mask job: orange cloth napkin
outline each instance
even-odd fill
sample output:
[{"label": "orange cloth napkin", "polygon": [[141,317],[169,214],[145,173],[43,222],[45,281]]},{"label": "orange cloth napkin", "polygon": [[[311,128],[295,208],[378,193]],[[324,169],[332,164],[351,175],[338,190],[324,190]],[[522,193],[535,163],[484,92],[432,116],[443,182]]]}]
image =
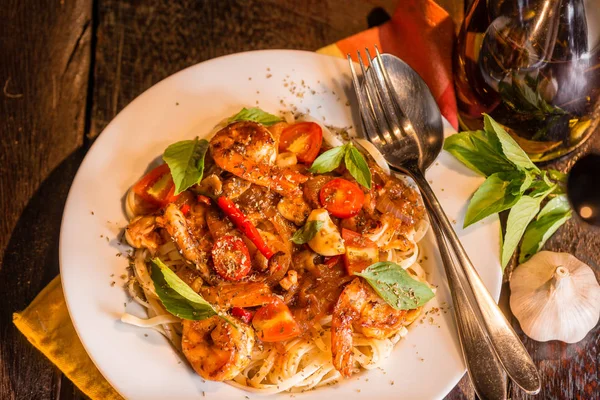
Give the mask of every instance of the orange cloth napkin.
[{"label": "orange cloth napkin", "polygon": [[[415,69],[429,86],[443,114],[453,126],[457,127],[456,102],[454,96],[451,68],[451,57],[454,34],[453,23],[448,14],[431,0],[401,0],[391,20],[381,26],[370,29],[319,50],[319,53],[343,57],[349,52],[356,59],[356,51],[377,45],[381,51],[393,54],[401,58]],[[13,322],[26,338],[63,372],[83,392],[93,400],[114,400],[122,398],[103,377],[87,354],[77,335],[68,313],[59,276],[41,292],[25,311],[13,314]]]},{"label": "orange cloth napkin", "polygon": [[398,5],[391,20],[381,26],[375,27],[330,45],[317,51],[319,53],[332,55],[345,58],[348,53],[357,61],[357,49],[363,54],[366,46],[373,52],[373,46],[377,45],[380,51],[396,55],[412,67],[423,79],[427,84],[437,102],[442,114],[451,124],[454,128],[458,128],[457,108],[452,77],[452,53],[454,37],[454,24],[448,13],[432,0],[401,0]]}]

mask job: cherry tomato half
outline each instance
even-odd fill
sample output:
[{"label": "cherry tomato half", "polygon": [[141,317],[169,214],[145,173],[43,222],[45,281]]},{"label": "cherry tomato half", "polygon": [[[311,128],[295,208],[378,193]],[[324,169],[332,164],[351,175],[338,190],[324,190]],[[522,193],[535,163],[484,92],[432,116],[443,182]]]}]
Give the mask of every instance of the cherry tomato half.
[{"label": "cherry tomato half", "polygon": [[341,218],[348,218],[358,214],[363,205],[365,196],[362,190],[355,184],[347,180],[341,178],[337,178],[330,181],[322,187],[319,194],[321,205],[332,215]]},{"label": "cherry tomato half", "polygon": [[247,247],[243,240],[238,236],[230,235],[226,235],[221,237],[214,243],[212,251],[212,256],[215,270],[223,279],[231,281],[238,281],[247,275],[251,268],[251,264],[249,252]]},{"label": "cherry tomato half", "polygon": [[164,207],[169,203],[175,201],[178,196],[174,196],[175,187],[171,175],[170,170],[167,164],[161,164],[150,171],[139,180],[132,188],[133,192],[141,198],[145,202],[158,207]]},{"label": "cherry tomato half", "polygon": [[322,130],[320,126],[313,122],[298,122],[284,129],[281,134],[279,145],[279,151],[282,152],[288,151],[296,154],[298,161],[305,164],[312,163],[316,158],[322,145]]},{"label": "cherry tomato half", "polygon": [[342,235],[346,248],[346,252],[344,255],[344,264],[349,275],[360,272],[370,265],[379,261],[379,250],[376,243],[358,233],[348,229],[342,229]]},{"label": "cherry tomato half", "polygon": [[285,303],[276,296],[272,301],[258,309],[252,320],[252,324],[257,333],[258,338],[265,342],[273,342],[284,341],[300,335],[300,329],[291,312]]}]

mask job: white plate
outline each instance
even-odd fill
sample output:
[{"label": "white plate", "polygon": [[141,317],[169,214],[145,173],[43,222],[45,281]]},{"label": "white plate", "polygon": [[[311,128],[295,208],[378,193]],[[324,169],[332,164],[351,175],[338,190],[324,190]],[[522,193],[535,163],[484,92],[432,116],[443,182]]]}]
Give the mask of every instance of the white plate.
[{"label": "white plate", "polygon": [[[347,99],[352,97],[347,61],[309,52],[276,50],[243,53],[215,59],[186,69],[157,84],[134,101],[113,120],[89,151],[76,176],[65,207],[60,240],[60,260],[63,289],[73,323],[88,353],[105,378],[127,399],[199,399],[205,391],[207,397],[231,398],[258,397],[222,383],[203,382],[159,333],[122,324],[119,319],[124,310],[144,317],[144,310],[129,301],[122,287],[127,260],[116,255],[129,249],[119,243],[117,236],[127,222],[123,210],[123,197],[130,185],[136,181],[169,144],[182,139],[205,135],[219,120],[236,112],[243,106],[258,106],[273,112],[293,105],[330,125],[342,127],[357,126]],[[427,315],[423,323],[415,323],[407,337],[398,343],[391,358],[384,363],[383,369],[363,372],[334,386],[296,395],[296,398],[381,398],[434,399],[444,398],[465,372],[451,311]],[[443,151],[427,174],[446,211],[455,225],[462,242],[494,298],[498,300],[501,284],[501,271],[499,263],[499,224],[496,218],[490,218],[465,230],[460,229],[468,199],[482,180]],[[430,274],[430,281],[439,286],[436,297],[426,309],[452,303],[431,231],[423,241],[423,265]],[[453,130],[447,125],[447,135]]]}]

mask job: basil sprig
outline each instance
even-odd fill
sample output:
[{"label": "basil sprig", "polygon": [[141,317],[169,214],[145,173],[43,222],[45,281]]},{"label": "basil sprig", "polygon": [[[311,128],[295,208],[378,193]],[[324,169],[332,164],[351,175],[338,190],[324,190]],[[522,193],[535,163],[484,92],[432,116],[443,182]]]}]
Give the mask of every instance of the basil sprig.
[{"label": "basil sprig", "polygon": [[353,144],[350,142],[341,146],[330,149],[320,155],[313,163],[309,170],[311,172],[320,174],[332,171],[338,167],[343,160],[348,171],[357,182],[368,189],[371,189],[372,177],[366,161],[364,157]]},{"label": "basil sprig", "polygon": [[183,281],[167,266],[159,258],[154,258],[151,263],[152,269],[152,279],[154,283],[155,290],[162,303],[168,312],[180,318],[190,320],[201,320],[206,319],[218,314],[211,304],[202,298],[199,294],[194,291]]},{"label": "basil sprig", "polygon": [[392,262],[379,262],[369,266],[361,272],[355,274],[365,279],[369,284],[380,296],[384,300],[392,307],[397,310],[409,310],[417,308],[424,305],[436,295],[434,293],[428,285],[415,279],[405,270],[400,266]]},{"label": "basil sprig", "polygon": [[534,164],[511,136],[495,121],[488,115],[484,115],[484,130],[459,132],[445,139],[444,148],[469,168],[486,177],[485,181],[476,191],[470,201],[465,215],[464,228],[493,214],[510,209],[505,233],[502,239],[501,262],[503,268],[507,265],[524,235],[520,260],[525,260],[539,250],[545,242],[571,215],[567,202],[553,214],[543,217],[542,213],[533,221],[540,210],[541,204],[549,196],[553,198],[547,204],[557,204],[552,202],[564,192],[565,174],[555,170],[542,171]]},{"label": "basil sprig", "polygon": [[572,212],[565,194],[561,194],[552,199],[542,208],[537,217],[527,228],[523,236],[519,260],[520,263],[527,261],[531,256],[539,251],[545,243],[556,231],[564,223],[571,218]]},{"label": "basil sprig", "polygon": [[210,143],[205,139],[199,140],[197,137],[193,140],[186,140],[175,143],[167,147],[163,155],[163,159],[169,166],[175,187],[175,194],[179,194],[194,185],[200,182],[203,176],[204,168],[204,159]]},{"label": "basil sprig", "polygon": [[290,240],[297,244],[304,244],[308,242],[313,239],[321,228],[323,227],[324,223],[323,221],[308,221],[304,226],[296,231]]},{"label": "basil sprig", "polygon": [[239,112],[228,120],[229,123],[240,121],[251,121],[259,123],[266,126],[269,126],[282,121],[280,117],[270,114],[264,111],[257,107],[251,108],[244,108]]}]

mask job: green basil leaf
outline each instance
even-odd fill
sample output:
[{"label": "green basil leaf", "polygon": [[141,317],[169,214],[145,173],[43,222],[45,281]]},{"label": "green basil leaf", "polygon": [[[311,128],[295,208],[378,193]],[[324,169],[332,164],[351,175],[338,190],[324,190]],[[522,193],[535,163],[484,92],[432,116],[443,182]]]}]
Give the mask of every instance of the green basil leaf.
[{"label": "green basil leaf", "polygon": [[567,179],[567,174],[564,173],[557,170],[552,169],[548,169],[547,172],[550,178],[554,180],[562,183],[566,183]]},{"label": "green basil leaf", "polygon": [[264,111],[257,107],[253,107],[248,109],[244,108],[239,112],[228,120],[229,123],[240,121],[251,121],[259,123],[266,126],[269,126],[282,121],[280,117],[270,114]]},{"label": "green basil leaf", "polygon": [[197,138],[193,140],[186,140],[175,143],[167,147],[163,155],[163,159],[169,166],[175,187],[175,194],[178,194],[201,181],[204,170],[204,159],[210,143],[205,139],[199,140]]},{"label": "green basil leaf", "polygon": [[464,223],[464,228],[490,215],[503,211],[515,205],[520,198],[522,193],[520,190],[525,179],[525,174],[516,173],[495,173],[489,176],[483,184],[477,189],[469,203],[466,213]]},{"label": "green basil leaf", "polygon": [[536,197],[536,198],[542,195],[544,195],[554,191],[554,190],[557,186],[556,184],[552,184],[550,185],[544,180],[537,180],[532,183],[530,187],[531,191],[530,190],[529,195],[532,197]]},{"label": "green basil leaf", "polygon": [[347,149],[347,145],[343,145],[328,150],[317,157],[310,168],[309,171],[313,173],[324,173],[329,172],[337,168],[341,163],[344,158]]},{"label": "green basil leaf", "polygon": [[454,134],[444,140],[444,149],[449,152],[462,163],[472,170],[487,177],[497,172],[505,172],[514,171],[516,168],[504,155],[498,142],[492,135],[482,130],[476,131],[467,131]]},{"label": "green basil leaf", "polygon": [[522,170],[532,170],[538,172],[540,171],[530,159],[528,155],[524,152],[515,140],[506,132],[502,126],[495,121],[488,115],[484,113],[484,127],[487,132],[493,132],[500,144],[505,157],[518,168]]},{"label": "green basil leaf", "polygon": [[417,308],[424,305],[436,295],[434,293],[428,285],[415,279],[405,270],[400,266],[391,262],[379,262],[369,266],[361,272],[354,274],[364,278],[375,291],[393,308],[399,310],[408,310]]},{"label": "green basil leaf", "polygon": [[501,264],[503,269],[506,267],[519,243],[527,227],[539,211],[541,202],[554,188],[552,187],[541,193],[536,198],[529,195],[522,196],[510,210],[507,221],[506,229],[506,233],[503,240],[501,255]]},{"label": "green basil leaf", "polygon": [[522,194],[528,189],[529,189],[534,181],[534,177],[529,171],[525,171],[524,176],[522,183],[518,189],[517,191],[515,187],[516,192],[513,192],[513,194],[518,194],[516,193]]},{"label": "green basil leaf", "polygon": [[323,227],[324,223],[323,221],[309,221],[301,228],[296,231],[290,240],[297,244],[302,244],[306,243],[314,238],[318,231]]},{"label": "green basil leaf", "polygon": [[201,320],[209,318],[218,314],[212,305],[203,299],[200,295],[195,292],[184,282],[167,266],[158,258],[152,259],[152,278],[155,288],[157,294],[167,311],[180,318],[190,320]]},{"label": "green basil leaf", "polygon": [[[570,211],[571,208],[566,195],[562,194],[564,195],[559,195],[554,197],[546,203],[546,204],[535,219],[539,219],[549,214],[564,214]],[[553,190],[552,194],[554,195],[555,193]]]},{"label": "green basil leaf", "polygon": [[555,197],[547,203],[540,212],[536,220],[531,222],[524,233],[520,251],[519,262],[522,263],[526,261],[541,249],[545,243],[565,222],[571,218],[572,214],[569,204],[565,195]]},{"label": "green basil leaf", "polygon": [[371,183],[372,179],[370,170],[364,157],[352,144],[349,144],[346,150],[344,159],[345,165],[349,172],[354,178],[357,182],[368,189],[371,189]]}]

